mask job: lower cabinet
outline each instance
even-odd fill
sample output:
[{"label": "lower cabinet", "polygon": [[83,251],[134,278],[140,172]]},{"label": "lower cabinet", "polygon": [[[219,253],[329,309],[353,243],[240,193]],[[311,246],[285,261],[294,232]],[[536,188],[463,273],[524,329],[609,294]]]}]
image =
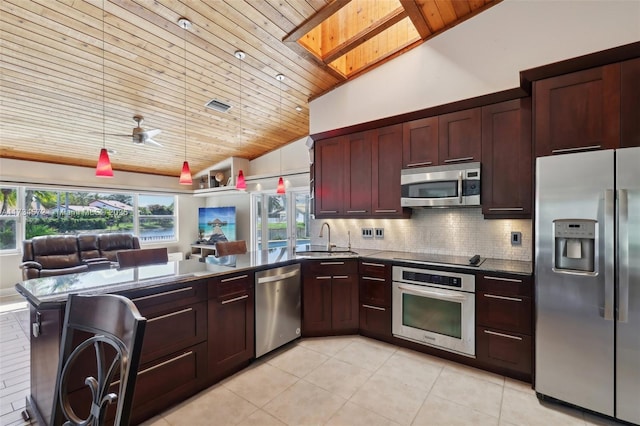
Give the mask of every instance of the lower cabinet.
[{"label": "lower cabinet", "polygon": [[208,327],[209,383],[216,382],[249,364],[250,360],[255,357],[254,320],[254,272],[246,273],[233,275],[218,279],[209,279],[208,288],[209,292],[208,311],[209,315]]},{"label": "lower cabinet", "polygon": [[389,338],[392,336],[391,319],[391,300],[392,296],[391,289],[391,266],[385,263],[365,261],[361,260],[359,263],[360,287],[360,302],[359,307],[360,329],[360,333],[366,336],[382,338]]},{"label": "lower cabinet", "polygon": [[330,261],[309,261],[303,265],[303,287],[302,291],[303,303],[302,324],[303,336],[314,336],[332,334],[342,334],[357,333],[359,321],[358,308],[358,265],[356,260],[332,260]]},{"label": "lower cabinet", "polygon": [[521,276],[501,274],[478,274],[476,284],[476,357],[481,366],[499,373],[520,378],[524,380],[530,380],[532,373],[533,344],[532,339],[533,333],[532,322],[532,278],[528,276]]}]

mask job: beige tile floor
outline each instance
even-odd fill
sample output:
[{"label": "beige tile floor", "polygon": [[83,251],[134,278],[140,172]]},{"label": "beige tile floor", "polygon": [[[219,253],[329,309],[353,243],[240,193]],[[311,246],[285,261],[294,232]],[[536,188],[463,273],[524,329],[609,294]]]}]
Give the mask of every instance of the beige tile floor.
[{"label": "beige tile floor", "polygon": [[[343,425],[347,426],[408,425],[542,425],[546,426],[585,425],[613,425],[618,424],[563,406],[539,402],[528,384],[359,336],[305,339],[296,341],[263,357],[244,370],[146,422],[143,426],[196,425],[260,425]],[[29,359],[28,316],[23,304],[14,306],[0,306],[0,426],[27,426],[20,416],[29,387]]]},{"label": "beige tile floor", "polygon": [[539,402],[529,384],[359,336],[302,339],[263,357],[244,370],[146,422],[143,426],[198,425],[254,425],[258,426],[281,425],[343,425],[347,426],[408,425],[542,425],[613,425],[617,423],[559,405]]}]

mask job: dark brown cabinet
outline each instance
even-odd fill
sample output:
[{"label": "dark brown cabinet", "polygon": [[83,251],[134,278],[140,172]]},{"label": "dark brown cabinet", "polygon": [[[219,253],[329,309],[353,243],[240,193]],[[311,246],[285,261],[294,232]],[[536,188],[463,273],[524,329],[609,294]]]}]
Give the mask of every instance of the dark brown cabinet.
[{"label": "dark brown cabinet", "polygon": [[636,147],[640,146],[640,58],[630,60],[620,63],[621,69],[621,104],[620,127],[620,147]]},{"label": "dark brown cabinet", "polygon": [[478,162],[481,158],[481,107],[453,112],[438,116],[439,129],[438,134],[439,145],[438,154],[439,164],[447,164],[465,162]]},{"label": "dark brown cabinet", "polygon": [[481,190],[482,208],[483,213],[486,218],[530,218],[532,209],[533,168],[531,138],[531,98],[522,98],[482,107],[482,186]]},{"label": "dark brown cabinet", "polygon": [[347,139],[344,161],[346,165],[344,172],[345,180],[344,191],[344,209],[345,217],[367,215],[371,214],[372,198],[372,141],[374,133],[370,131],[349,135]]},{"label": "dark brown cabinet", "polygon": [[337,260],[323,261],[310,261],[302,265],[303,283],[302,294],[303,298],[302,321],[303,336],[315,336],[333,334],[345,334],[357,332],[359,320],[358,311],[358,268],[356,260]]},{"label": "dark brown cabinet", "polygon": [[391,265],[380,262],[360,260],[359,264],[360,284],[360,333],[367,336],[378,338],[387,339],[391,338],[391,299],[392,295],[391,290]]},{"label": "dark brown cabinet", "polygon": [[532,338],[533,334],[532,323],[532,278],[528,276],[522,276],[502,274],[482,274],[477,277],[476,288],[476,359],[483,367],[496,372],[525,380],[530,380],[532,371]]},{"label": "dark brown cabinet", "polygon": [[402,168],[421,167],[435,165],[439,163],[438,154],[438,148],[439,144],[438,135],[438,117],[434,116],[408,122],[403,124],[403,144],[402,155],[403,159],[402,164]]},{"label": "dark brown cabinet", "polygon": [[406,217],[410,216],[410,210],[401,208],[401,184],[402,152],[399,148],[403,130],[402,124],[376,129],[372,143],[372,216],[397,217]]},{"label": "dark brown cabinet", "polygon": [[319,218],[341,217],[344,213],[344,191],[345,175],[348,171],[345,166],[345,153],[348,140],[347,136],[342,136],[323,140],[316,142],[314,148],[315,153],[314,164],[315,192],[314,190],[315,210],[315,216]]},{"label": "dark brown cabinet", "polygon": [[243,273],[210,280],[208,285],[209,289],[209,337],[208,341],[209,359],[209,377],[211,382],[217,381],[246,366],[255,355],[254,322],[254,273]]},{"label": "dark brown cabinet", "polygon": [[613,149],[619,147],[620,143],[621,73],[620,63],[608,65],[562,75],[534,82],[534,97],[535,147],[536,157],[595,149]]},{"label": "dark brown cabinet", "polygon": [[401,208],[401,197],[400,178],[402,163],[402,152],[399,148],[402,140],[402,126],[401,124],[318,141],[315,148],[315,160],[313,171],[315,186],[315,218],[349,217],[382,217],[387,218],[402,217],[407,218],[410,214],[410,210]]}]

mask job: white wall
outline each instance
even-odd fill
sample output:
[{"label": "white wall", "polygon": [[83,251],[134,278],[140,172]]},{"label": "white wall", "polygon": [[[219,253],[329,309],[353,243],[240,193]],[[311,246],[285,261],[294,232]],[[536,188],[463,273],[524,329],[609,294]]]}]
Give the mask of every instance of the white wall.
[{"label": "white wall", "polygon": [[310,103],[310,134],[317,133],[513,88],[519,87],[519,71],[634,42],[640,41],[640,0],[553,1],[533,0],[510,0],[503,2],[424,43],[420,46],[332,91]]},{"label": "white wall", "polygon": [[[191,188],[187,189],[178,183],[178,176],[174,177],[159,176],[137,173],[114,171],[114,178],[104,179],[95,177],[95,169],[91,168],[61,165],[0,158],[0,185],[47,185],[57,188],[65,187],[71,190],[95,189],[133,191],[154,191],[177,195],[178,229],[179,241],[171,244],[149,244],[144,247],[167,247],[169,252],[190,252],[190,246],[197,238],[197,211],[199,206],[204,206],[205,199],[192,197]],[[22,257],[21,251],[10,254],[0,255],[0,296],[4,297],[17,295],[13,286],[22,279],[19,267]]]}]

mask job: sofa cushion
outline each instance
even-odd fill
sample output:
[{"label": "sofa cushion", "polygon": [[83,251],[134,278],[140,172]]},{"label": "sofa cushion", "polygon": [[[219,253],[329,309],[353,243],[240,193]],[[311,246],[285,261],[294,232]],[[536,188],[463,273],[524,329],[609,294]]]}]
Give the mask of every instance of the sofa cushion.
[{"label": "sofa cushion", "polygon": [[82,260],[86,260],[90,259],[101,258],[98,243],[98,236],[94,234],[82,234],[78,236],[78,244],[80,252],[80,256]]},{"label": "sofa cushion", "polygon": [[58,235],[54,236],[46,236],[34,237],[32,240],[32,246],[33,260],[41,264],[43,269],[60,269],[73,267],[83,264],[79,255],[77,237],[74,235]]},{"label": "sofa cushion", "polygon": [[131,234],[121,233],[112,233],[108,234],[102,234],[98,235],[98,244],[101,257],[104,257],[113,262],[117,262],[117,257],[116,253],[121,250],[139,249],[140,247],[138,237]]}]

